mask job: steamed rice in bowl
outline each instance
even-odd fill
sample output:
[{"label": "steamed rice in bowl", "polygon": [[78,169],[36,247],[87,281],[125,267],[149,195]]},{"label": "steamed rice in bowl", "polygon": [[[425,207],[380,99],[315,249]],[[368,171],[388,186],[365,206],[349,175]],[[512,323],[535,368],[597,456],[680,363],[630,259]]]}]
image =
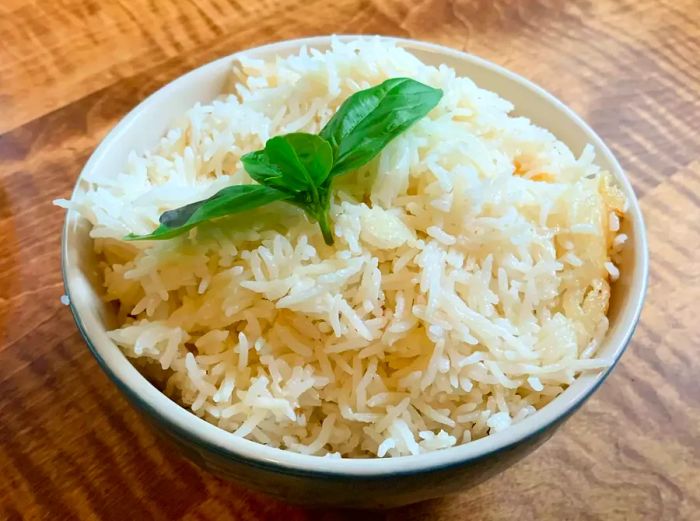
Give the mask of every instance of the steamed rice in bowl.
[{"label": "steamed rice in bowl", "polygon": [[[329,53],[303,49],[298,55],[266,62],[243,58],[234,64],[232,87],[212,104],[195,106],[179,118],[157,147],[144,154],[131,153],[121,176],[84,178],[90,188],[62,205],[74,208],[91,222],[94,246],[101,259],[105,296],[116,308],[120,326],[109,334],[129,358],[175,400],[214,425],[260,443],[308,454],[349,457],[396,456],[421,453],[468,442],[500,430],[532,414],[566,389],[581,372],[606,368],[611,361],[595,357],[606,330],[610,284],[619,274],[615,257],[627,238],[618,232],[627,204],[609,173],[600,170],[589,147],[578,157],[547,131],[522,118],[508,116],[513,105],[444,66],[433,68],[386,40],[373,39],[334,44]],[[335,181],[331,215],[335,225],[335,245],[326,246],[317,227],[300,209],[281,203],[210,223],[168,241],[123,242],[124,234],[152,232],[162,212],[211,196],[225,186],[252,182],[239,161],[243,154],[261,148],[269,137],[297,131],[317,133],[351,93],[403,75],[445,91],[439,106],[395,140],[370,164]]]}]

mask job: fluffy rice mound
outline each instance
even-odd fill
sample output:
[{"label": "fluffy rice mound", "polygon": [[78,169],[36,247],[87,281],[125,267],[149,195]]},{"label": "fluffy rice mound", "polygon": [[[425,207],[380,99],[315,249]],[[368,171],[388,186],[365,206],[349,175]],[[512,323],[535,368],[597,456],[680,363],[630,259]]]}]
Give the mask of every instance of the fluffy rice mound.
[{"label": "fluffy rice mound", "polygon": [[[608,326],[609,281],[620,274],[612,259],[627,238],[617,232],[627,203],[609,175],[595,164],[592,148],[577,157],[551,133],[522,118],[509,116],[513,105],[445,66],[429,67],[405,50],[377,38],[335,44],[330,52],[303,49],[298,55],[266,62],[243,58],[233,65],[231,88],[212,104],[196,105],[179,118],[157,147],[144,154],[131,153],[119,177],[90,177],[87,191],[59,204],[77,210],[94,225],[91,232],[104,276],[105,299],[115,306],[120,327],[110,333],[112,339],[166,394],[202,418],[240,437],[301,453],[339,457],[378,457],[417,454],[468,442],[506,428],[532,414],[565,390],[582,371],[597,370],[610,364],[595,354]],[[268,137],[298,131],[317,132],[351,93],[402,75],[445,90],[440,105],[360,170],[336,179],[331,215],[335,224],[335,246],[325,246],[317,226],[298,209],[283,202],[202,226],[175,240],[131,243],[119,240],[126,234],[152,232],[162,212],[207,197],[227,185],[252,182],[241,166],[240,155],[263,147]]]}]

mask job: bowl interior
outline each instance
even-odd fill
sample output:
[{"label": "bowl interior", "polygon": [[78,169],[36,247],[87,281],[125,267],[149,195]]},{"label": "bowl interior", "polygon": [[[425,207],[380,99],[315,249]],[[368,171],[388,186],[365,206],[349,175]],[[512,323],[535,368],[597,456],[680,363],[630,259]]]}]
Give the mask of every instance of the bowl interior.
[{"label": "bowl interior", "polygon": [[[549,425],[582,403],[604,378],[608,371],[584,374],[562,394],[535,414],[506,430],[468,444],[417,456],[367,460],[338,460],[301,455],[268,447],[236,437],[198,418],[164,396],[136,370],[105,333],[116,325],[112,310],[101,301],[101,287],[89,233],[89,222],[70,210],[66,218],[63,248],[64,277],[72,308],[79,326],[102,366],[121,387],[144,402],[146,408],[162,422],[206,444],[253,460],[264,461],[287,467],[336,473],[366,474],[413,471],[475,458],[517,442]],[[615,176],[630,202],[628,217],[622,222],[622,231],[630,237],[622,257],[621,277],[614,285],[609,309],[610,328],[599,354],[615,362],[621,355],[638,319],[646,286],[647,266],[647,250],[643,223],[637,200],[629,183],[611,152],[591,129],[567,107],[540,88],[515,74],[482,59],[440,46],[409,40],[393,39],[429,64],[445,64],[455,69],[459,75],[471,77],[479,86],[493,91],[514,103],[516,113],[551,131],[578,155],[588,143],[594,145],[597,163]],[[143,151],[154,146],[176,118],[197,102],[207,102],[219,95],[226,85],[235,54],[208,64],[181,77],[159,90],[129,113],[102,142],[85,166],[81,176],[96,169],[115,176],[121,169],[130,150]],[[330,37],[318,37],[277,43],[245,51],[247,55],[263,59],[297,52],[305,44],[322,50],[330,47]],[[79,180],[74,190],[85,190],[85,181]]]}]

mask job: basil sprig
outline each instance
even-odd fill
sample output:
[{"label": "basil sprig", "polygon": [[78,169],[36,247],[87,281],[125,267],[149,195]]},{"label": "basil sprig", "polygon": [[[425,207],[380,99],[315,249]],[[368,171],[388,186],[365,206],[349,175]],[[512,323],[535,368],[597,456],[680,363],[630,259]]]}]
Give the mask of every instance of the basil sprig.
[{"label": "basil sprig", "polygon": [[368,163],[392,140],[424,116],[437,105],[443,95],[442,91],[408,78],[393,78],[377,86],[355,93],[346,100],[319,134],[295,133],[274,137],[266,141],[265,148],[242,156],[241,160],[250,177],[259,184],[235,185],[223,189],[210,198],[165,212],[159,217],[160,225],[152,233],[145,235],[128,234],[125,240],[156,240],[172,238],[206,221],[260,207],[276,201],[284,201],[298,206],[319,223],[326,244],[333,245],[333,235],[329,218],[332,179],[336,176],[355,170]]}]

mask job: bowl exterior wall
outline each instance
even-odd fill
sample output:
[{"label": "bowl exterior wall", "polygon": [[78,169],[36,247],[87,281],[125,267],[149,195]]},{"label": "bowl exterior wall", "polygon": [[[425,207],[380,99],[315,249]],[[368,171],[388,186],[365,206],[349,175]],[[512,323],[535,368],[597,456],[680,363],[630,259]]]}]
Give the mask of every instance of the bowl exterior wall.
[{"label": "bowl exterior wall", "polygon": [[396,474],[379,477],[362,477],[340,476],[298,471],[281,472],[279,467],[267,467],[256,462],[220,453],[159,423],[151,416],[143,414],[147,422],[163,441],[184,457],[206,471],[241,486],[272,497],[292,503],[318,507],[337,507],[361,509],[382,509],[398,507],[464,491],[496,475],[519,461],[547,441],[566,419],[550,425],[544,430],[516,445],[478,460],[407,474]]}]

